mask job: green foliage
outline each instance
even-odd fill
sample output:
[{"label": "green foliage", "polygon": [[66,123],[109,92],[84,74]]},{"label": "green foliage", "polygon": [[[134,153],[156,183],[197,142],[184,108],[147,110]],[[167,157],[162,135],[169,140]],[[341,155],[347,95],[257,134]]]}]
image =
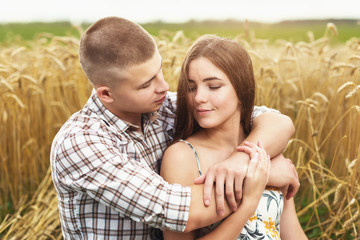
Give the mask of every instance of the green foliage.
[{"label": "green foliage", "polygon": [[[215,34],[226,37],[234,37],[240,34],[243,35],[247,34],[251,37],[263,39],[267,39],[271,42],[281,39],[293,42],[304,41],[309,42],[308,32],[312,32],[315,39],[324,36],[327,23],[331,22],[335,24],[338,30],[338,36],[334,37],[334,41],[340,43],[344,43],[352,37],[360,37],[360,27],[355,20],[339,20],[329,19],[327,20],[288,21],[272,24],[253,22],[246,23],[234,20],[218,21],[209,20],[205,21],[190,21],[183,23],[165,23],[160,21],[151,23],[147,23],[141,24],[147,31],[156,36],[165,31],[172,32],[176,32],[182,30],[187,37],[194,39],[203,34]],[[80,37],[79,31],[68,22],[51,22],[49,23],[35,22],[33,23],[12,23],[0,25],[0,41],[10,40],[19,35],[24,40],[31,40],[37,35],[41,33],[49,33],[55,36],[68,36],[70,35]],[[80,26],[84,29],[90,25],[88,22]]]},{"label": "green foliage", "polygon": [[190,21],[185,23],[171,24],[161,22],[142,24],[143,27],[153,35],[159,35],[163,30],[174,32],[182,30],[186,36],[193,39],[203,34],[215,34],[226,37],[234,37],[240,34],[243,35],[249,34],[249,37],[260,39],[267,39],[271,42],[281,39],[288,41],[295,42],[303,41],[308,42],[309,40],[308,33],[312,32],[314,39],[319,39],[325,35],[326,26],[329,22],[334,23],[338,30],[338,36],[333,36],[334,42],[340,43],[344,43],[352,37],[360,37],[360,27],[356,20],[339,20],[329,19],[327,20],[288,21],[272,24],[253,22],[246,23],[234,20],[220,21],[203,21],[199,22],[195,21]]},{"label": "green foliage", "polygon": [[30,23],[14,23],[4,24],[0,25],[0,43],[8,40],[12,40],[19,37],[23,40],[32,40],[38,35],[44,33],[50,34],[56,36],[79,36],[79,32],[68,22],[51,22],[47,23],[39,22],[34,22]]}]

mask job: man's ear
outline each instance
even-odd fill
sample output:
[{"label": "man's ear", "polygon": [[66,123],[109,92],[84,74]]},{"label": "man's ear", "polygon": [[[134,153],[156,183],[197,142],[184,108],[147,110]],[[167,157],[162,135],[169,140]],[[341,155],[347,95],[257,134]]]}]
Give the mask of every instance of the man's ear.
[{"label": "man's ear", "polygon": [[110,87],[105,86],[101,86],[96,89],[96,91],[98,96],[101,101],[105,103],[112,103],[114,100],[111,94],[111,92],[109,88]]}]

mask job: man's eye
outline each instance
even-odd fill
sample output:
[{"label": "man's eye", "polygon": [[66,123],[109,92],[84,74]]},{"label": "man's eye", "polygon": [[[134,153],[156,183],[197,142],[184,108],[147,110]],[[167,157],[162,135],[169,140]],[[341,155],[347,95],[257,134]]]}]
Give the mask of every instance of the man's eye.
[{"label": "man's eye", "polygon": [[149,87],[151,83],[148,83],[142,86],[141,85],[141,89],[144,89]]}]

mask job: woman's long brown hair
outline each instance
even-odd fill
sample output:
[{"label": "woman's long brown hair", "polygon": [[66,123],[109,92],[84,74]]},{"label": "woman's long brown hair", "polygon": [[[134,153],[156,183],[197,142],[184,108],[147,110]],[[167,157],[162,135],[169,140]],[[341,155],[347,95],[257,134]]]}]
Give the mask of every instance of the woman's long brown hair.
[{"label": "woman's long brown hair", "polygon": [[238,43],[232,40],[212,35],[204,35],[194,42],[187,53],[184,61],[182,67],[179,80],[177,94],[177,111],[175,123],[175,134],[174,141],[181,139],[186,139],[200,128],[193,116],[193,111],[188,101],[188,94],[189,88],[188,75],[190,62],[201,57],[206,58],[227,75],[235,90],[237,95],[241,112],[241,120],[239,124],[241,124],[244,130],[245,134],[249,134],[251,127],[251,115],[254,107],[255,91],[255,83],[251,59],[245,49]]}]

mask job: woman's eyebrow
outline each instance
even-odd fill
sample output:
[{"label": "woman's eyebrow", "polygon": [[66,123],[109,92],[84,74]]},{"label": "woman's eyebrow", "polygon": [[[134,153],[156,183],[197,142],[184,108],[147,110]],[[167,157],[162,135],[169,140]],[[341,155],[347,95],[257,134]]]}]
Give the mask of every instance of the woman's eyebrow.
[{"label": "woman's eyebrow", "polygon": [[[209,77],[202,79],[203,82],[210,81],[215,81],[213,80],[222,81],[222,79],[217,77]],[[190,82],[196,82],[194,80],[190,79],[187,80]]]},{"label": "woman's eyebrow", "polygon": [[215,77],[209,77],[202,80],[203,82],[215,80],[220,80],[220,81],[223,79],[213,76]]}]

